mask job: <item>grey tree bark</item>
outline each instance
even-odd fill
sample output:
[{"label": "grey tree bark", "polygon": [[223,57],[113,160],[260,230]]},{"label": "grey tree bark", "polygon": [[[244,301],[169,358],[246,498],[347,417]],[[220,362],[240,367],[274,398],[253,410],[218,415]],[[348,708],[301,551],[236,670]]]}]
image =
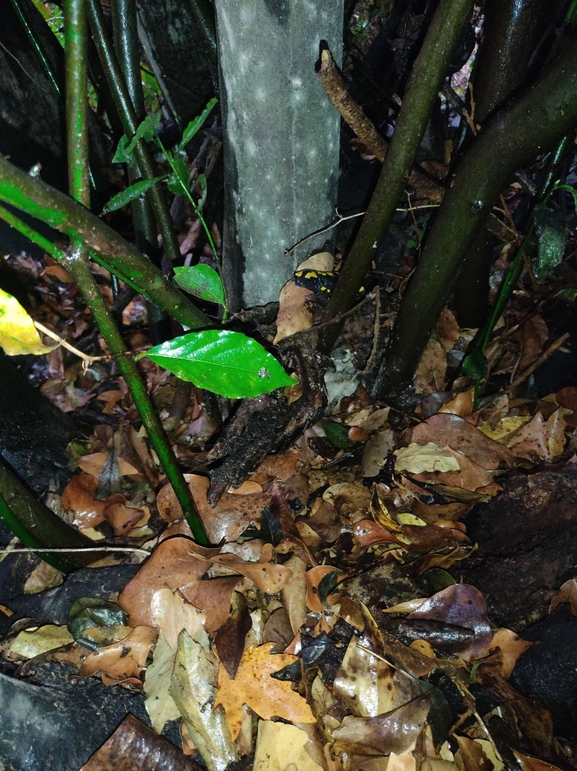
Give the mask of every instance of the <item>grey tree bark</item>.
[{"label": "grey tree bark", "polygon": [[274,301],[299,262],[328,243],[326,235],[309,240],[289,256],[284,251],[311,233],[326,226],[334,217],[338,174],[340,120],[337,111],[325,95],[316,77],[315,66],[321,41],[326,41],[339,62],[342,46],[343,0],[253,0],[249,3],[232,0],[216,0],[217,25],[223,117],[226,180],[223,272],[230,306],[234,310]]}]

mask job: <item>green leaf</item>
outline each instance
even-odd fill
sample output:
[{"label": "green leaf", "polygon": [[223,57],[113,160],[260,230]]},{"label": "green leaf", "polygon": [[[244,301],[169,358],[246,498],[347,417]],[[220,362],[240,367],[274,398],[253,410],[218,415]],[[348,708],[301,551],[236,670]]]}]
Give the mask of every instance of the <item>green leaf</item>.
[{"label": "green leaf", "polygon": [[139,139],[143,139],[146,141],[150,141],[155,138],[162,119],[162,114],[160,111],[147,116],[138,127],[134,136],[130,140],[125,134],[121,139],[119,143],[115,154],[113,158],[113,163],[131,163],[134,161],[133,152]]},{"label": "green leaf", "polygon": [[486,357],[479,347],[471,345],[461,365],[461,370],[463,374],[474,378],[477,383],[481,381],[485,378],[487,372],[488,364]]},{"label": "green leaf", "polygon": [[328,440],[336,447],[343,449],[347,448],[355,444],[348,439],[348,428],[338,422],[328,421],[323,424],[323,429]]},{"label": "green leaf", "polygon": [[260,536],[265,542],[270,543],[276,547],[282,541],[283,535],[282,526],[278,519],[271,510],[266,507],[262,509],[260,520]]},{"label": "green leaf", "polygon": [[74,602],[69,612],[67,624],[68,630],[75,640],[86,647],[95,649],[94,639],[83,636],[84,630],[92,628],[127,624],[127,615],[116,603],[93,598],[82,598]]},{"label": "green leaf", "polygon": [[173,270],[175,274],[174,279],[178,286],[190,294],[201,299],[218,304],[225,307],[224,292],[221,279],[217,272],[209,266],[204,264],[187,267],[178,267]]},{"label": "green leaf", "polygon": [[160,181],[166,177],[160,176],[155,178],[140,180],[114,196],[102,210],[101,215],[115,211],[121,208],[130,202],[142,195]]},{"label": "green leaf", "polygon": [[319,598],[323,605],[327,606],[327,598],[334,590],[340,577],[340,571],[335,570],[328,573],[322,578],[318,585],[317,589]]},{"label": "green leaf", "polygon": [[240,398],[255,397],[282,387],[295,384],[278,361],[257,342],[241,333],[227,330],[206,330],[201,332],[192,332],[154,347],[137,358],[147,357],[184,380],[228,398]]},{"label": "green leaf", "polygon": [[566,246],[568,233],[564,215],[559,212],[553,211],[544,206],[536,206],[534,212],[535,227],[538,243],[537,253],[533,262],[533,272],[537,283],[544,283],[552,270],[562,261]]},{"label": "green leaf", "polygon": [[177,157],[172,159],[172,164],[173,172],[168,179],[168,189],[176,195],[186,195],[189,190],[190,173],[185,163],[182,159]]},{"label": "green leaf", "polygon": [[218,101],[216,98],[212,98],[207,104],[201,115],[192,120],[185,129],[180,143],[177,150],[183,150],[200,129],[206,120],[208,116]]}]

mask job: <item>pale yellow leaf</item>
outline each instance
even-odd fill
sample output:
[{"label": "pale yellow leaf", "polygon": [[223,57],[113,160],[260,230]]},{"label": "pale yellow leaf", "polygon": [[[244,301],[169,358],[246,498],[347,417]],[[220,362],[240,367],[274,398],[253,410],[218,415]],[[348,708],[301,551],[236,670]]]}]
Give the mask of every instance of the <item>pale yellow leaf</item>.
[{"label": "pale yellow leaf", "polygon": [[322,767],[312,760],[304,748],[309,738],[303,730],[293,725],[276,722],[260,720],[259,722],[254,763],[253,767],[254,771],[284,771],[288,768],[293,768],[299,771],[322,771]]},{"label": "pale yellow leaf", "polygon": [[31,318],[15,297],[0,289],[0,345],[8,356],[29,354],[38,355],[47,353],[55,349],[58,345],[45,346],[42,342],[38,332]]},{"label": "pale yellow leaf", "polygon": [[26,659],[30,659],[52,650],[74,642],[74,639],[65,626],[46,625],[34,630],[24,630],[18,634],[10,647],[10,652],[15,656]]},{"label": "pale yellow leaf", "polygon": [[160,734],[168,721],[180,718],[180,713],[172,697],[169,693],[176,652],[169,646],[161,630],[154,652],[152,662],[146,669],[144,685],[144,690],[146,694],[145,707],[155,730]]},{"label": "pale yellow leaf", "polygon": [[448,448],[441,448],[432,442],[428,442],[425,446],[413,443],[406,447],[395,451],[396,461],[394,470],[398,473],[405,471],[411,474],[438,472],[459,471],[460,466],[453,452]]}]

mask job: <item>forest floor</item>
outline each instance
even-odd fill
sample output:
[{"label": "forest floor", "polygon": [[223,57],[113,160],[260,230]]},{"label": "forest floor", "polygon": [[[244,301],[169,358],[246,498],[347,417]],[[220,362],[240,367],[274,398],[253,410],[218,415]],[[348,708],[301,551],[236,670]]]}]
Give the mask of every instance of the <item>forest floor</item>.
[{"label": "forest floor", "polygon": [[[7,538],[0,565],[1,688],[5,723],[0,738],[1,767],[64,771],[78,769],[223,769],[359,771],[462,771],[572,767],[577,756],[577,710],[574,653],[577,636],[577,455],[577,388],[566,380],[574,363],[562,332],[574,316],[552,287],[519,290],[487,350],[494,392],[474,409],[473,385],[465,379],[451,381],[473,332],[459,327],[451,310],[445,309],[418,369],[413,409],[403,412],[371,399],[358,374],[371,355],[380,300],[375,291],[347,321],[335,370],[327,372],[327,412],[288,449],[268,455],[239,487],[227,489],[217,502],[209,503],[210,450],[233,403],[195,388],[183,392],[173,375],[145,359],[142,370],[188,481],[213,548],[198,547],[143,432],[124,381],[110,359],[85,365],[61,347],[44,356],[20,362],[35,386],[62,411],[73,416],[85,435],[70,446],[70,481],[62,488],[53,485],[46,498],[51,508],[95,541],[95,564],[66,576]],[[6,259],[30,294],[33,317],[77,347],[102,353],[102,343],[66,272],[58,264],[22,253]],[[289,281],[281,296],[276,323],[261,332],[276,340],[307,329],[318,316],[321,293]],[[125,338],[134,350],[149,346],[144,303],[136,296],[121,311]],[[411,269],[410,258],[381,294],[396,294]],[[113,306],[109,275],[94,265],[101,290]],[[331,255],[316,256],[314,270],[331,269]],[[29,715],[25,737],[20,732],[22,709]],[[298,385],[287,393],[288,401],[301,398]]]}]

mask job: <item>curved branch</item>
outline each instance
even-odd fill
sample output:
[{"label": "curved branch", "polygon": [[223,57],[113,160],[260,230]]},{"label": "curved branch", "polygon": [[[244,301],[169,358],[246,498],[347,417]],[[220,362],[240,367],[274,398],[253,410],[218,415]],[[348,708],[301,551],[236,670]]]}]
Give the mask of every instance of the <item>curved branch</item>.
[{"label": "curved branch", "polygon": [[0,200],[28,213],[70,237],[78,236],[122,279],[125,274],[138,287],[142,294],[160,306],[173,318],[189,329],[213,326],[212,322],[179,290],[165,278],[159,270],[135,248],[85,208],[68,197],[41,181],[33,178],[0,156]]},{"label": "curved branch", "polygon": [[560,56],[527,91],[494,116],[473,141],[463,158],[435,219],[420,261],[401,304],[386,356],[377,379],[375,394],[381,396],[411,379],[438,316],[446,302],[464,258],[487,217],[496,198],[515,172],[539,154],[547,151],[577,124],[577,38],[574,38]]}]

